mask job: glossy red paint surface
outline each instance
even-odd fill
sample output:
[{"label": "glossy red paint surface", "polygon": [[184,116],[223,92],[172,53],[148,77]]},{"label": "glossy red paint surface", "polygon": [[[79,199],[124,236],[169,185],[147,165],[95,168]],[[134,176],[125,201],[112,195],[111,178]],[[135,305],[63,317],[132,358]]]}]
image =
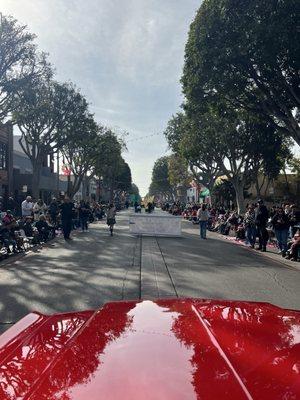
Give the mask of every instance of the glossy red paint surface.
[{"label": "glossy red paint surface", "polygon": [[300,312],[285,310],[268,304],[260,303],[176,299],[171,300],[108,303],[99,311],[55,315],[49,317],[34,313],[28,316],[0,337],[0,399],[11,400],[129,400],[258,399],[300,399]]}]

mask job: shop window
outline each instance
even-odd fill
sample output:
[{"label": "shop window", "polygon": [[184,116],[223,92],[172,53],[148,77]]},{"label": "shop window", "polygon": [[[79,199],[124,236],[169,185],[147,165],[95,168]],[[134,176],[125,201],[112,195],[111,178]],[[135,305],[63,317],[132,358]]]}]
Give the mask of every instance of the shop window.
[{"label": "shop window", "polygon": [[0,170],[6,170],[7,168],[7,145],[5,143],[1,143],[0,141]]}]

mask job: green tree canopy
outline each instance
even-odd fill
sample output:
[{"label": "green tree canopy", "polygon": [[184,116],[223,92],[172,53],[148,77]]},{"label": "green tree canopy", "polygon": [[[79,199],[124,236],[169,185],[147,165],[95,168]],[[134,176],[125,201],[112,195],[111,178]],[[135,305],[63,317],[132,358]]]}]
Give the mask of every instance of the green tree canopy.
[{"label": "green tree canopy", "polygon": [[207,108],[207,103],[218,103],[225,100],[234,106],[257,113],[261,113],[286,134],[300,144],[299,112],[300,94],[299,84],[300,56],[300,32],[298,28],[299,24],[300,4],[298,0],[204,0],[190,28],[188,41],[186,46],[184,71],[182,77],[183,91],[187,100],[185,106],[189,113],[195,113]]},{"label": "green tree canopy", "polygon": [[149,189],[149,196],[163,196],[166,200],[170,200],[174,198],[175,191],[174,188],[170,182],[169,177],[169,156],[165,156],[158,159],[155,163],[152,172],[152,178],[151,183]]},{"label": "green tree canopy", "polygon": [[[213,156],[213,150],[215,147],[214,136],[207,135],[207,133],[199,123],[200,122],[187,117],[184,113],[178,113],[170,119],[164,133],[166,137],[170,147],[180,158],[186,164],[194,179],[199,183],[207,187],[208,187],[211,191],[217,177],[221,175],[220,169]],[[203,122],[205,120],[205,116],[204,113],[201,117]],[[201,136],[203,132],[203,137]]]},{"label": "green tree canopy", "polygon": [[101,149],[98,154],[98,157],[95,164],[93,174],[97,176],[103,180],[104,185],[109,191],[110,200],[113,200],[115,191],[122,190],[122,188],[127,191],[131,185],[131,174],[130,169],[122,157],[122,151],[126,148],[124,141],[117,136],[111,129],[107,129],[102,136],[102,142]]},{"label": "green tree canopy", "polygon": [[21,134],[19,142],[23,150],[31,161],[33,168],[33,193],[34,197],[38,197],[39,190],[40,172],[43,161],[46,156],[54,153],[66,143],[70,140],[69,133],[71,129],[73,137],[73,130],[79,128],[81,124],[88,112],[88,106],[86,100],[72,84],[67,83],[61,84],[51,80],[47,73],[33,85],[23,88],[19,92],[19,97],[20,101],[16,109],[13,114],[13,122],[17,124]]},{"label": "green tree canopy", "polygon": [[138,186],[134,183],[132,183],[130,191],[130,194],[137,195],[135,196],[140,196],[139,190]]},{"label": "green tree canopy", "polygon": [[0,13],[0,121],[4,119],[11,112],[17,108],[18,102],[18,97],[19,91],[30,87],[37,77],[47,69],[49,74],[51,74],[51,68],[47,63],[45,54],[37,52],[37,48],[34,42],[35,36],[29,32],[25,26],[19,25],[15,19],[9,16],[4,16]]},{"label": "green tree canopy", "polygon": [[[279,131],[269,122],[251,114],[242,109],[237,110],[222,103],[222,107],[215,108],[211,106],[208,112],[202,112],[186,117],[186,121],[180,129],[180,124],[169,124],[167,132],[167,140],[172,134],[171,143],[187,161],[193,174],[197,181],[212,190],[217,178],[225,175],[234,188],[239,212],[244,212],[244,199],[245,189],[253,182],[257,182],[259,173],[263,172],[271,178],[277,176],[282,166],[282,159],[286,159],[290,155],[288,139],[284,140]],[[181,122],[185,120],[181,117]],[[170,130],[170,126],[175,127]]]},{"label": "green tree canopy", "polygon": [[188,188],[191,182],[192,178],[192,177],[188,170],[188,164],[186,160],[184,158],[177,154],[173,154],[169,157],[168,166],[169,183],[175,188],[177,187]]},{"label": "green tree canopy", "polygon": [[123,158],[121,158],[119,168],[115,179],[116,185],[116,190],[127,192],[129,193],[132,187],[132,179],[131,170],[128,164],[127,164]]},{"label": "green tree canopy", "polygon": [[64,142],[60,150],[71,172],[72,176],[68,176],[68,187],[67,191],[69,196],[72,198],[79,189],[82,183],[84,178],[88,179],[87,175],[89,171],[91,171],[95,164],[101,150],[101,135],[103,128],[96,124],[94,117],[90,114],[83,114],[80,119],[77,119],[74,124],[70,124],[63,132]]}]

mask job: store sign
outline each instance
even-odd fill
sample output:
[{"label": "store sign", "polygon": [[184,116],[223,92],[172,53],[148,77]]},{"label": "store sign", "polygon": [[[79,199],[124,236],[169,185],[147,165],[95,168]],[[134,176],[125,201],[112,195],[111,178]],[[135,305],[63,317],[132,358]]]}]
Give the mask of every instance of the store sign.
[{"label": "store sign", "polygon": [[63,175],[68,176],[72,175],[71,174],[71,170],[69,166],[67,165],[63,165],[61,169],[63,174]]}]

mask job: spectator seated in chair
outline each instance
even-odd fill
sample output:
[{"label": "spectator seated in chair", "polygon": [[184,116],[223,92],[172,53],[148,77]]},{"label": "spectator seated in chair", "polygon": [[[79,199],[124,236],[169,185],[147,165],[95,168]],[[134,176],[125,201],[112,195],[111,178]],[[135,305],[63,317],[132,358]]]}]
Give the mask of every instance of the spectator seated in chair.
[{"label": "spectator seated in chair", "polygon": [[239,217],[234,211],[230,216],[227,221],[230,224],[230,228],[236,231],[238,227],[239,223]]},{"label": "spectator seated in chair", "polygon": [[199,223],[197,215],[197,209],[193,209],[192,213],[191,214],[191,221],[195,224]]},{"label": "spectator seated in chair", "polygon": [[25,218],[25,222],[24,222],[21,227],[24,231],[26,237],[33,242],[32,243],[32,244],[36,244],[40,243],[39,233],[38,232],[37,228],[33,226],[32,217],[28,216]]},{"label": "spectator seated in chair", "polygon": [[246,236],[245,235],[245,227],[243,223],[242,223],[240,224],[239,224],[236,230],[236,240],[245,240]]},{"label": "spectator seated in chair", "polygon": [[49,225],[46,220],[45,215],[41,214],[43,215],[40,215],[39,220],[35,223],[35,227],[37,228],[39,235],[41,241],[43,242],[47,242],[47,241],[55,236],[55,229],[54,227]]},{"label": "spectator seated in chair", "polygon": [[288,255],[284,258],[290,259],[292,261],[297,261],[300,248],[300,230],[298,229],[295,234],[290,244],[290,247],[288,251]]},{"label": "spectator seated in chair", "polygon": [[12,224],[10,226],[11,238],[16,241],[17,246],[17,250],[22,252],[25,251],[24,240],[24,239],[21,234],[20,229],[21,229],[17,222],[12,222]]},{"label": "spectator seated in chair", "polygon": [[9,226],[12,223],[16,221],[15,218],[12,213],[11,210],[7,210],[6,213],[7,214],[3,217],[2,221],[5,226]]},{"label": "spectator seated in chair", "polygon": [[3,244],[7,251],[7,254],[11,254],[11,247],[12,245],[13,253],[18,253],[17,243],[14,232],[12,231],[11,230],[9,225],[7,225],[1,227],[0,236],[0,240]]}]

